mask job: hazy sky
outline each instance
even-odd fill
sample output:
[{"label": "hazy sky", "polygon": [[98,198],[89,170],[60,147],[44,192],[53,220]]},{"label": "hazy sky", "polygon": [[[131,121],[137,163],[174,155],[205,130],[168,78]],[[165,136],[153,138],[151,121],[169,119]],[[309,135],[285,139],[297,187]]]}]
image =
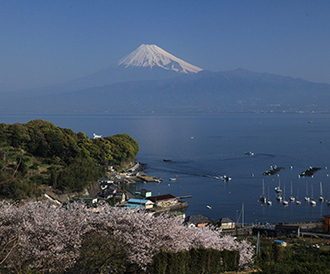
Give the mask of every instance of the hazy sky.
[{"label": "hazy sky", "polygon": [[255,0],[211,0],[190,1],[152,0],[148,1],[140,0],[127,1],[95,0],[9,0],[0,2],[0,31],[1,35],[0,52],[0,91],[47,85],[66,81],[95,72],[114,63],[143,44],[155,44],[172,54],[188,62],[207,70],[218,71],[231,70],[239,67],[258,72],[266,72],[301,78],[316,82],[330,82],[330,1],[326,0],[285,0],[281,1]]}]

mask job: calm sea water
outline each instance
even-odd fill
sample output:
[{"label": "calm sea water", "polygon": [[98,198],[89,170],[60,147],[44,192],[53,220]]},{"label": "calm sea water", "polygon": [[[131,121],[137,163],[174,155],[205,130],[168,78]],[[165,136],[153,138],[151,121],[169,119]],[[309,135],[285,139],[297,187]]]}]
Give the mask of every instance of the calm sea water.
[{"label": "calm sea water", "polygon": [[[76,132],[83,131],[91,138],[94,132],[103,136],[108,136],[126,132],[139,142],[140,148],[137,160],[148,165],[145,173],[163,178],[163,182],[159,184],[136,184],[136,189],[147,188],[155,195],[170,193],[176,196],[192,195],[192,199],[187,199],[189,206],[186,215],[203,214],[213,219],[228,217],[237,220],[244,202],[245,222],[292,222],[317,220],[330,213],[330,207],[319,202],[313,207],[304,201],[306,193],[318,200],[320,193],[320,182],[322,182],[323,195],[330,200],[330,115],[256,114],[222,114],[208,115],[52,115],[28,116],[0,115],[0,123],[25,123],[33,119],[41,119],[50,121],[60,127],[71,128]],[[303,202],[299,206],[294,203],[284,206],[276,201],[274,188],[280,184],[287,199],[291,194]],[[310,166],[323,168],[311,178],[298,178],[299,174]],[[286,167],[276,176],[264,176],[260,173],[275,165]],[[264,194],[273,201],[272,207],[260,203],[259,198],[263,191],[262,184],[264,178]],[[219,177],[225,174],[233,178],[230,182],[223,182]],[[244,155],[248,151],[254,152],[253,156]],[[163,159],[169,159],[173,162],[164,162]],[[177,181],[170,181],[174,176]]]}]

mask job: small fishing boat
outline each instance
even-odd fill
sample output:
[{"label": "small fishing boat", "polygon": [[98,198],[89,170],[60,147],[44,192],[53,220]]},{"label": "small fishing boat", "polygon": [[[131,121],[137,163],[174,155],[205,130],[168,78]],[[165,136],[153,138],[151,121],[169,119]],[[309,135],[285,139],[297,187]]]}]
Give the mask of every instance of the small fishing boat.
[{"label": "small fishing boat", "polygon": [[280,202],[282,201],[282,190],[280,186],[281,184],[279,179],[279,184],[276,188],[275,186],[276,197],[276,200]]},{"label": "small fishing boat", "polygon": [[282,189],[281,191],[280,186],[276,187],[275,186],[275,190],[277,194],[282,194]]},{"label": "small fishing boat", "polygon": [[102,135],[98,135],[95,133],[93,133],[93,139],[102,138]]},{"label": "small fishing boat", "polygon": [[226,182],[231,181],[232,178],[226,175],[224,175],[220,178],[222,178],[222,180]]},{"label": "small fishing boat", "polygon": [[279,186],[275,187],[275,192],[279,195],[283,194],[282,193],[282,190],[280,186],[281,186],[280,179],[279,182]]}]

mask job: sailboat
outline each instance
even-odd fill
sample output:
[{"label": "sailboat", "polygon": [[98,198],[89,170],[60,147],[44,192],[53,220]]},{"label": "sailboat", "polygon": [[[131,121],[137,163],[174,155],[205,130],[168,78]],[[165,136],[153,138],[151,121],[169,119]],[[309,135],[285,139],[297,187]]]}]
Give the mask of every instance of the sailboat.
[{"label": "sailboat", "polygon": [[269,186],[268,188],[268,198],[267,205],[272,205],[272,201],[270,200],[269,191]]},{"label": "sailboat", "polygon": [[297,197],[296,204],[299,205],[302,203],[300,202],[302,201],[298,200],[299,193],[299,189],[297,189]]},{"label": "sailboat", "polygon": [[266,203],[267,201],[267,199],[264,194],[264,180],[262,180],[262,196],[260,196],[260,200],[262,203]]},{"label": "sailboat", "polygon": [[312,206],[315,206],[316,205],[316,201],[314,200],[313,199],[313,186],[311,183],[311,197],[310,202]]},{"label": "sailboat", "polygon": [[310,196],[309,198],[308,194],[307,181],[306,184],[306,192],[305,201],[308,202],[310,201]]},{"label": "sailboat", "polygon": [[319,201],[323,202],[324,200],[323,194],[322,191],[323,193],[322,186],[322,182],[320,182],[320,192]]},{"label": "sailboat", "polygon": [[289,198],[291,202],[295,201],[295,198],[292,194],[292,180],[291,183],[291,187],[290,198]]},{"label": "sailboat", "polygon": [[282,204],[286,206],[287,204],[288,206],[288,202],[289,201],[285,200],[285,185],[284,188],[284,194],[283,198],[284,198],[282,202]]},{"label": "sailboat", "polygon": [[277,187],[275,187],[276,194],[276,198],[279,202],[280,201],[282,200],[282,196],[280,195],[282,195],[282,191],[280,187],[280,179],[279,182],[279,186]]}]

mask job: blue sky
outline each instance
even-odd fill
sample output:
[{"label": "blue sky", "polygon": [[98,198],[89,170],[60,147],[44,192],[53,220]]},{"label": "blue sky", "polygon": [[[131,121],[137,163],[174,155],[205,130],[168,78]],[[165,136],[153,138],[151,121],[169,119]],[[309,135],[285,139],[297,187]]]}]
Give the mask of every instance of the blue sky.
[{"label": "blue sky", "polygon": [[324,0],[315,1],[295,0],[271,1],[265,0],[191,1],[153,0],[149,1],[73,0],[13,0],[0,2],[0,31],[1,35],[0,52],[0,92],[47,85],[62,82],[93,73],[114,63],[143,44],[155,44],[172,54],[188,62],[207,70],[218,71],[231,70],[239,67],[258,72],[266,72],[301,78],[316,82],[330,82],[330,1]]}]

